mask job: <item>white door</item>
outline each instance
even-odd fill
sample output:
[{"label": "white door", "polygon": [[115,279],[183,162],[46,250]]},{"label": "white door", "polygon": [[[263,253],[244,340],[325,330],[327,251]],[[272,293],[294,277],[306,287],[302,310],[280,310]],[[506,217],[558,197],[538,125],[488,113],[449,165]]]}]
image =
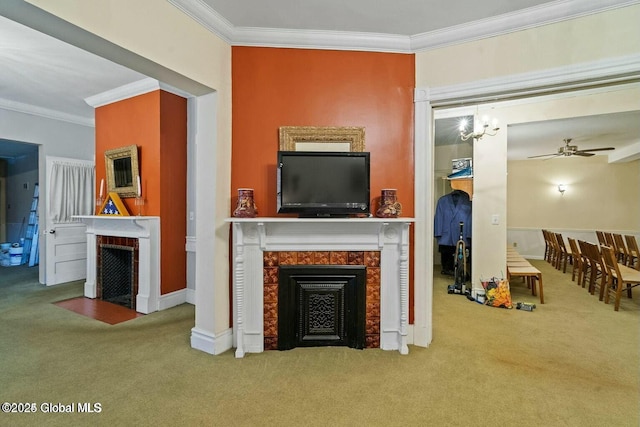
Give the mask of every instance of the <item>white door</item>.
[{"label": "white door", "polygon": [[[67,282],[85,279],[87,266],[87,247],[86,226],[81,223],[56,222],[51,213],[50,207],[51,201],[52,177],[51,173],[55,162],[61,162],[86,167],[93,167],[94,163],[90,161],[46,156],[46,196],[43,201],[43,207],[46,211],[46,226],[43,231],[43,239],[45,243],[45,257],[46,261],[45,284],[49,286]],[[92,199],[88,201],[93,207],[93,190],[83,196],[75,195],[75,197],[88,197]],[[92,189],[94,184],[92,176],[90,185]],[[79,214],[91,214],[94,212],[84,212]]]}]

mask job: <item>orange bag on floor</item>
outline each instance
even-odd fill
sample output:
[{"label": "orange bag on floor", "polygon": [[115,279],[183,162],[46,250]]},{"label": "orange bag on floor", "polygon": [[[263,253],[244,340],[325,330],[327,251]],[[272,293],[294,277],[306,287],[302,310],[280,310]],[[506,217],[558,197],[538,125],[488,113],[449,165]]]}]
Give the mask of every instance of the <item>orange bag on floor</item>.
[{"label": "orange bag on floor", "polygon": [[487,282],[481,282],[485,290],[486,298],[485,304],[490,306],[511,309],[513,306],[510,291],[509,282],[504,279],[498,279],[494,277]]}]

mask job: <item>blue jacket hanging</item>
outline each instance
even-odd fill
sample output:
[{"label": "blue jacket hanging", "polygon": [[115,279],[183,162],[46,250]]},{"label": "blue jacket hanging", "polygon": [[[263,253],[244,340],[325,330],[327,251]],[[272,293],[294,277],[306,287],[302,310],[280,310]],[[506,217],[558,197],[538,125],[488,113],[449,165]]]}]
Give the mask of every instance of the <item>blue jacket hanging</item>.
[{"label": "blue jacket hanging", "polygon": [[455,246],[459,239],[460,229],[459,223],[464,222],[463,233],[466,246],[471,246],[471,228],[472,206],[468,194],[459,190],[454,190],[453,192],[443,196],[438,200],[436,208],[434,224],[434,235],[437,239],[439,245]]}]

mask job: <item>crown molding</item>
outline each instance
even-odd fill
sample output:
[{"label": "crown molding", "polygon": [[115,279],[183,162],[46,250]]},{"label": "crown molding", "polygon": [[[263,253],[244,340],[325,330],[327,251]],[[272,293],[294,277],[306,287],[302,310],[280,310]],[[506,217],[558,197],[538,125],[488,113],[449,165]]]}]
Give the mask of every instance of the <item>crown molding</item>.
[{"label": "crown molding", "polygon": [[66,113],[46,108],[23,103],[1,98],[0,99],[0,109],[3,109],[17,112],[65,122],[88,127],[94,127],[95,123],[93,118],[87,118],[82,116]]},{"label": "crown molding", "polygon": [[416,101],[429,101],[435,106],[458,105],[462,103],[473,103],[506,100],[511,98],[530,96],[553,91],[563,91],[575,89],[584,89],[596,86],[616,84],[631,83],[640,81],[640,53],[626,56],[576,64],[539,71],[523,73],[475,81],[466,83],[428,88],[418,88],[414,96]]},{"label": "crown molding", "polygon": [[631,5],[640,3],[640,0],[560,0],[485,19],[411,36],[411,51],[417,52],[435,49],[501,35],[536,27],[560,22]]},{"label": "crown molding", "polygon": [[410,40],[407,36],[371,33],[310,30],[297,30],[266,28],[259,28],[237,27],[234,32],[234,37],[231,44],[235,46],[249,46],[272,47],[343,50],[407,53],[411,53]]},{"label": "crown molding", "polygon": [[99,107],[147,93],[159,90],[163,90],[185,98],[192,97],[188,93],[151,78],[147,78],[124,85],[111,90],[107,91],[88,97],[84,99],[87,104],[95,108]]},{"label": "crown molding", "polygon": [[166,0],[171,4],[193,19],[207,29],[221,38],[228,43],[232,44],[234,33],[234,26],[221,15],[202,0]]},{"label": "crown molding", "polygon": [[202,0],[167,0],[167,1],[231,45],[240,46],[249,46],[349,50],[412,53],[434,49],[496,36],[539,26],[550,24],[640,3],[640,0],[560,0],[506,14],[443,29],[409,36],[401,35],[339,31],[326,31],[262,28],[236,27]]}]

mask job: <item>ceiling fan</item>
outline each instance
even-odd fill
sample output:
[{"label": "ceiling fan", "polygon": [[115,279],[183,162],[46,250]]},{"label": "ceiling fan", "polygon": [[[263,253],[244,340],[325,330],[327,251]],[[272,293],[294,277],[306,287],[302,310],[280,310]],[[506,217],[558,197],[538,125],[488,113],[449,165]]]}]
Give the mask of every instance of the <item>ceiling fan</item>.
[{"label": "ceiling fan", "polygon": [[563,140],[566,145],[559,147],[557,153],[539,155],[535,156],[531,156],[527,158],[554,157],[563,156],[568,157],[574,155],[588,157],[595,155],[594,151],[603,151],[614,150],[614,147],[608,147],[580,150],[579,151],[578,146],[574,145],[570,145],[572,138],[567,138]]}]

